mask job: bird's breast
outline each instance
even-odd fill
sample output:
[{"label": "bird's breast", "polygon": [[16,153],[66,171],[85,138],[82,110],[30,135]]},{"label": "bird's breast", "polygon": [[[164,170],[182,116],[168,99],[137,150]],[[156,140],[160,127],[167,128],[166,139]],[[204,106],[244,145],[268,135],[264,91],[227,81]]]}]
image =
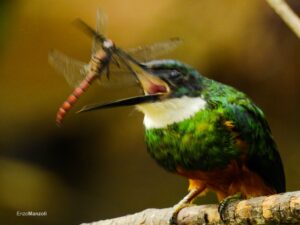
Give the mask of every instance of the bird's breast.
[{"label": "bird's breast", "polygon": [[206,108],[206,102],[203,98],[199,97],[190,97],[184,96],[180,98],[175,98],[164,100],[160,102],[142,104],[137,106],[138,110],[142,111],[145,115],[144,120],[144,124],[146,129],[159,128],[163,128],[174,123],[180,122],[193,116],[198,112]]}]

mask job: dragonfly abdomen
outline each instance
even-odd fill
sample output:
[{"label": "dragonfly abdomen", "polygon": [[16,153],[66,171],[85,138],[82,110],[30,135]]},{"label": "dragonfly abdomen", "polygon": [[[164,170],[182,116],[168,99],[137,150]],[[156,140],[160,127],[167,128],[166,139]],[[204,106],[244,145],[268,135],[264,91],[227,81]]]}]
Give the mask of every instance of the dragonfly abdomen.
[{"label": "dragonfly abdomen", "polygon": [[56,123],[59,125],[61,125],[65,116],[67,112],[71,110],[72,106],[76,103],[79,98],[89,87],[92,82],[97,76],[97,74],[93,72],[91,74],[86,76],[84,80],[82,81],[78,87],[74,89],[74,90],[69,96],[65,102],[61,105],[57,113],[56,119]]}]

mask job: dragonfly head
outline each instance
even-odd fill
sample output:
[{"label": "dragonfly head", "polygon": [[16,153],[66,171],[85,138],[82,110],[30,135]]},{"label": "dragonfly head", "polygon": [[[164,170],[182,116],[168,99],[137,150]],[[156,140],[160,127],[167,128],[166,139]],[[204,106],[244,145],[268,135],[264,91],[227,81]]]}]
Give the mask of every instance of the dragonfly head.
[{"label": "dragonfly head", "polygon": [[102,45],[104,49],[110,49],[115,47],[115,45],[113,41],[109,39],[105,39],[107,40],[104,40]]}]

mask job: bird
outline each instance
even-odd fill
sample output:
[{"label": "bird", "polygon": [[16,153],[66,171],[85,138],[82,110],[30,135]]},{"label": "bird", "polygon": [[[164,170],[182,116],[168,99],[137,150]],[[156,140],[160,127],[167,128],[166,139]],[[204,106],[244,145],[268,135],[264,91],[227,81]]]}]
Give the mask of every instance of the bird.
[{"label": "bird", "polygon": [[145,140],[148,153],[164,169],[187,179],[189,183],[187,195],[173,207],[173,215],[170,221],[175,224],[178,212],[208,191],[214,191],[220,203],[219,208],[220,216],[224,219],[224,209],[229,202],[239,199],[248,199],[254,197],[279,193],[286,191],[285,177],[283,165],[278,149],[263,111],[244,93],[235,88],[204,76],[191,66],[177,60],[165,59],[140,63],[137,76],[143,91],[143,95],[106,103],[84,106],[80,112],[114,107],[135,105],[138,111],[144,113]]}]

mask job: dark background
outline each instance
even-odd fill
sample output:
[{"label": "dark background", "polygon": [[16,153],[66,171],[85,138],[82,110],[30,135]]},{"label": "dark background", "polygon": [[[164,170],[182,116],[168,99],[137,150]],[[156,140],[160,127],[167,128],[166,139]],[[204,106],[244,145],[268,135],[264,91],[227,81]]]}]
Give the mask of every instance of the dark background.
[{"label": "dark background", "polygon": [[[0,122],[0,224],[63,225],[77,224],[131,213],[152,207],[171,207],[186,193],[187,183],[184,179],[168,173],[159,167],[147,154],[143,138],[142,115],[132,107],[112,110],[106,110],[77,116],[73,110],[67,118],[63,127],[58,128],[55,123],[55,115],[59,106],[72,90],[61,76],[48,65],[47,55],[50,48],[56,48],[74,57],[85,61],[89,61],[91,40],[71,25],[72,20],[79,17],[94,26],[96,9],[101,8],[109,15],[108,34],[120,47],[132,47],[155,42],[176,36],[183,38],[185,42],[175,51],[165,57],[179,59],[193,66],[206,76],[231,85],[247,93],[265,112],[280,150],[286,170],[288,191],[296,190],[300,187],[299,149],[300,120],[299,116],[300,104],[300,42],[265,2],[260,0],[229,0],[225,1],[209,0],[166,0],[162,1],[136,0],[93,0],[89,1],[79,0],[25,0],[5,1],[0,2],[0,96],[1,101]],[[84,95],[77,105],[77,109],[88,103],[99,102],[137,94],[139,90],[133,86],[125,86],[118,88],[104,88],[94,85],[88,93]],[[16,211],[45,211],[49,212],[47,217],[16,217]],[[299,0],[288,1],[299,14],[300,10]],[[199,203],[216,202],[214,195],[210,194]]]}]

